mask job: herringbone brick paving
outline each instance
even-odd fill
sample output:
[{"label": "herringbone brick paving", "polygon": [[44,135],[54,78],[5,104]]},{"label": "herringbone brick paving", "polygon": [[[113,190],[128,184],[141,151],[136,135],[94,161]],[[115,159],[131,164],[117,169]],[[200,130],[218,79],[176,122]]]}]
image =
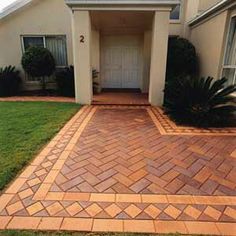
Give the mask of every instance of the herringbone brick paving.
[{"label": "herringbone brick paving", "polygon": [[[210,136],[189,133],[189,135],[170,135],[162,134],[154,108],[148,107],[87,106],[82,109],[60,132],[5,192],[0,198],[0,229],[6,228],[29,229],[100,231],[167,232],[218,234],[236,235],[236,139],[234,135],[223,137],[221,133],[212,132]],[[200,226],[204,221],[204,227]]]},{"label": "herringbone brick paving", "polygon": [[108,109],[103,109],[97,111],[94,117],[84,131],[79,141],[70,155],[52,187],[52,191],[116,193],[135,193],[176,194],[213,195],[236,195],[236,159],[230,156],[236,147],[236,139],[231,137],[171,136],[162,136],[156,128],[153,122],[145,109],[126,110]]}]

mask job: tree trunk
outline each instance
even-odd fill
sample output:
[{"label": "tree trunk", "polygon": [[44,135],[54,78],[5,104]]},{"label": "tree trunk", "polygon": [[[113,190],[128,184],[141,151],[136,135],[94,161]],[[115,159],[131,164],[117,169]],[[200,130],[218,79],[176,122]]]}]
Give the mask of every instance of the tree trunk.
[{"label": "tree trunk", "polygon": [[46,79],[44,75],[42,78],[42,90],[44,95],[46,95]]}]

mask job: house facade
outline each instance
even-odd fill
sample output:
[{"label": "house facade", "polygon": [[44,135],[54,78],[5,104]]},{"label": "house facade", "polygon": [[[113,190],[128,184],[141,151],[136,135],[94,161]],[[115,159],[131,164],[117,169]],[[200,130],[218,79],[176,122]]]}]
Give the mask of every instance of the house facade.
[{"label": "house facade", "polygon": [[[42,46],[48,48],[54,56],[58,69],[70,65],[74,65],[75,69],[76,101],[85,104],[90,104],[92,100],[92,69],[99,71],[99,83],[101,88],[118,89],[139,89],[144,93],[149,93],[149,102],[153,105],[161,105],[163,101],[163,90],[165,82],[168,41],[169,37],[174,37],[178,36],[186,38],[191,41],[196,48],[200,63],[200,72],[202,76],[211,76],[217,79],[224,75],[229,79],[229,83],[236,83],[236,1],[232,0],[98,0],[21,0],[6,8],[0,15],[0,67],[14,65],[21,70],[21,57],[25,50],[32,45]],[[31,90],[39,88],[39,82],[28,76],[24,76],[24,89]]]}]

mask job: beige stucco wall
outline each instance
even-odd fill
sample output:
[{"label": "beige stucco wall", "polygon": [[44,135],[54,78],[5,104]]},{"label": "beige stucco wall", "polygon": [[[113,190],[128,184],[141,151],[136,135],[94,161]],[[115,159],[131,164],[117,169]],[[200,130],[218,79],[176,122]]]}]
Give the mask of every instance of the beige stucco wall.
[{"label": "beige stucco wall", "polygon": [[[18,69],[22,70],[20,61],[21,61],[22,54],[21,35],[66,35],[67,41],[67,45],[68,65],[73,64],[72,34],[71,17],[71,12],[63,0],[35,0],[31,4],[12,14],[0,21],[0,67],[11,65],[15,65]],[[92,29],[92,53],[91,57],[92,63],[92,67],[100,71],[100,36],[98,31]],[[182,35],[183,26],[182,28],[183,13],[182,16],[181,21],[177,22],[170,22],[170,35]],[[37,89],[39,87],[37,82],[27,82],[27,86],[23,87],[30,89]],[[147,50],[146,55],[150,54],[149,44],[150,47],[150,39],[144,49]],[[144,63],[147,65],[150,64],[150,57],[147,56]],[[143,86],[147,86],[143,91],[147,91],[148,80]],[[144,77],[148,79],[148,76]]]},{"label": "beige stucco wall", "polygon": [[180,19],[178,20],[170,20],[169,31],[169,35],[172,36],[179,36],[184,37],[184,32],[186,19],[186,15],[187,11],[188,1],[199,1],[197,0],[182,0],[180,12]]},{"label": "beige stucco wall", "polygon": [[[67,47],[68,63],[73,64],[72,45],[71,20],[71,14],[69,9],[65,5],[64,0],[35,0],[32,4],[13,14],[0,21],[0,67],[10,65],[14,65],[21,69],[20,61],[21,61],[22,54],[21,35],[66,35],[67,41]],[[34,88],[34,84],[32,82],[30,86]]]},{"label": "beige stucco wall", "polygon": [[[21,69],[20,63],[22,55],[21,35],[66,35],[67,39],[67,46],[68,64],[74,64],[73,62],[71,10],[66,6],[64,0],[34,0],[32,4],[9,16],[0,21],[0,67],[10,65],[14,65]],[[219,59],[222,52],[222,43],[224,32],[226,16],[223,13],[212,20],[210,20],[192,29],[190,39],[196,47],[199,54],[202,64],[201,68],[202,74],[207,75],[218,76]],[[170,21],[169,30],[169,35],[187,37],[188,35],[186,30],[188,27],[186,23],[193,15],[197,14],[198,8],[206,8],[208,4],[212,4],[220,0],[182,0],[181,19],[177,21]],[[91,46],[91,60],[92,67],[100,70],[100,33],[93,28],[91,36],[92,45]],[[147,91],[149,81],[144,79],[149,77],[150,59],[151,31],[144,33],[145,42],[144,45],[144,72],[143,91]],[[31,88],[35,89],[35,82],[29,84]]]},{"label": "beige stucco wall", "polygon": [[179,36],[183,37],[183,26],[182,22],[178,21],[180,22],[177,21],[175,22],[171,22],[169,26],[169,35],[172,36]]},{"label": "beige stucco wall", "polygon": [[220,14],[210,19],[205,22],[191,28],[191,32],[190,39],[193,44],[196,48],[197,52],[199,56],[200,64],[200,74],[203,76],[211,76],[215,78],[219,78],[221,69],[221,64],[224,48],[224,42],[227,29],[227,11],[225,11]]}]

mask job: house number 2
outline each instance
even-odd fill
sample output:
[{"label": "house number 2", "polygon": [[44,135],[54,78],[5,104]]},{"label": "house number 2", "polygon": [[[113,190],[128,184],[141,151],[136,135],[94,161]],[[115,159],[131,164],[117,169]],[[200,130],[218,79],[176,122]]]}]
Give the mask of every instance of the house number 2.
[{"label": "house number 2", "polygon": [[85,37],[82,35],[80,35],[80,43],[84,43],[84,41]]}]

